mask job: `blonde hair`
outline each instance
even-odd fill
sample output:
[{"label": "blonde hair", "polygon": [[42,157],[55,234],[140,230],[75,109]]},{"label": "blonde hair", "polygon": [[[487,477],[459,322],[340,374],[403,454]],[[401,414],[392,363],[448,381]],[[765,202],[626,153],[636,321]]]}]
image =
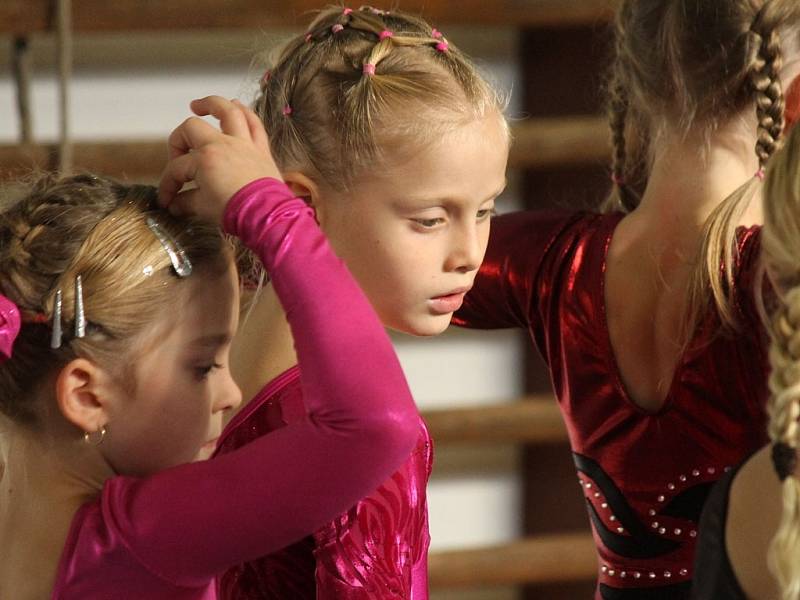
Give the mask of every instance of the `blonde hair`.
[{"label": "blonde hair", "polygon": [[[800,128],[795,128],[788,137],[784,148],[773,157],[765,182],[764,195],[765,222],[762,235],[762,254],[766,269],[780,300],[771,320],[770,329],[772,341],[769,354],[772,370],[769,381],[771,395],[768,405],[769,421],[768,432],[773,444],[773,457],[776,462],[776,470],[794,470],[784,465],[787,451],[792,457],[789,462],[794,462],[800,434],[797,421],[800,416]],[[779,528],[769,548],[768,562],[781,587],[783,600],[797,600],[800,596],[800,480],[792,473],[782,472],[783,511]]]},{"label": "blonde hair", "polygon": [[[0,412],[20,423],[35,424],[40,416],[35,400],[49,376],[75,357],[85,357],[105,366],[122,378],[131,359],[129,349],[133,338],[166,311],[182,288],[180,279],[173,274],[170,258],[145,221],[149,215],[184,248],[195,268],[221,270],[227,263],[227,245],[217,227],[191,220],[178,220],[157,207],[155,187],[123,184],[88,174],[66,177],[51,174],[38,176],[17,188],[15,194],[7,187],[0,203],[0,292],[18,306],[23,317],[23,326],[13,348],[13,357],[0,365]],[[50,349],[51,326],[56,292],[61,289],[63,330],[69,333],[74,325],[74,281],[79,273],[82,278],[85,314],[88,322],[86,337],[77,339],[66,334],[61,348]]]},{"label": "blonde hair", "polygon": [[[638,206],[652,161],[652,142],[667,122],[681,135],[699,131],[707,138],[716,128],[755,104],[758,130],[755,152],[762,170],[779,145],[784,125],[784,98],[779,73],[781,66],[781,34],[799,35],[800,5],[796,0],[728,0],[719,3],[700,0],[666,0],[659,2],[623,0],[616,19],[616,59],[610,75],[608,108],[613,142],[612,178],[615,184],[605,209],[630,211]],[[691,286],[685,328],[686,342],[713,298],[724,326],[738,328],[732,301],[736,226],[760,182],[755,175],[720,203],[708,218]]]},{"label": "blonde hair", "polygon": [[273,155],[282,170],[300,169],[317,182],[339,190],[347,188],[356,177],[381,166],[385,160],[415,150],[453,127],[480,117],[494,109],[501,115],[505,102],[479,73],[473,63],[441,34],[421,19],[397,11],[387,12],[366,6],[356,10],[331,7],[320,12],[303,35],[299,35],[287,43],[262,79],[260,93],[254,104],[269,134]]}]

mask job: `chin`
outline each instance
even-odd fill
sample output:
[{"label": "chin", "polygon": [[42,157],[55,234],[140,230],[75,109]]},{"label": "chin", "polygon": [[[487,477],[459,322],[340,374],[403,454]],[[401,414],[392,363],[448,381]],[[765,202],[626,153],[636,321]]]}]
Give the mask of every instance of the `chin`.
[{"label": "chin", "polygon": [[452,312],[444,315],[429,315],[407,320],[397,326],[389,326],[393,330],[410,335],[420,337],[430,337],[439,335],[448,329],[452,316]]}]

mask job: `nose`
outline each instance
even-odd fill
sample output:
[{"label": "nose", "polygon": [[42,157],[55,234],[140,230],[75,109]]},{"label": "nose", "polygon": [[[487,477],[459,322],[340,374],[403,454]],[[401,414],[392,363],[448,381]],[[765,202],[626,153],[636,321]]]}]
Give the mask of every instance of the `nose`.
[{"label": "nose", "polygon": [[467,273],[478,269],[483,259],[488,241],[488,223],[478,223],[472,222],[453,229],[449,252],[445,266],[445,270]]},{"label": "nose", "polygon": [[230,374],[230,372],[226,370],[227,377],[225,381],[222,385],[223,386],[218,395],[213,408],[214,412],[223,411],[236,408],[242,403],[242,395],[241,390],[235,382]]}]

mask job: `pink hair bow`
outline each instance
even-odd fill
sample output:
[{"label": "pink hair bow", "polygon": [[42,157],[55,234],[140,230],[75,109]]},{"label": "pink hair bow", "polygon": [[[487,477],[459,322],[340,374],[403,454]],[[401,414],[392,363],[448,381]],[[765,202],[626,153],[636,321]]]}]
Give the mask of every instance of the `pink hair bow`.
[{"label": "pink hair bow", "polygon": [[16,305],[3,295],[0,295],[0,362],[10,359],[12,355],[13,344],[17,337],[20,329],[21,323],[20,312]]}]

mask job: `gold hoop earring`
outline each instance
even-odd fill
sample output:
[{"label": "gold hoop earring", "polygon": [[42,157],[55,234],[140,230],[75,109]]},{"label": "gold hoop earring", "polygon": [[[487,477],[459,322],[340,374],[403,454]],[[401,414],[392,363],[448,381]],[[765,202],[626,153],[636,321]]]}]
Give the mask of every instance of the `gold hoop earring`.
[{"label": "gold hoop earring", "polygon": [[[84,437],[84,442],[89,443],[95,446],[98,446],[105,440],[106,430],[105,426],[101,426],[99,430],[94,432],[85,432]],[[92,439],[94,434],[99,434],[99,438]]]}]

